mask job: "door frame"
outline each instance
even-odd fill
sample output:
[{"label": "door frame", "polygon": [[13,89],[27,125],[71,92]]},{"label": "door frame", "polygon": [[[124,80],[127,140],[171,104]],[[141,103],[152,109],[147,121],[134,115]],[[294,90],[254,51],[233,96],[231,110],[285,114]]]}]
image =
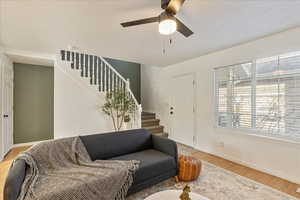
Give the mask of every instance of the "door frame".
[{"label": "door frame", "polygon": [[[1,141],[0,148],[0,161],[3,160],[5,156],[10,150],[13,145],[13,92],[14,86],[13,81],[14,77],[13,64],[7,56],[3,54],[0,54],[0,97],[1,101],[0,106],[0,137]],[[5,76],[7,75],[6,72],[8,72],[10,77],[9,76],[10,80],[11,87],[7,88],[7,84]],[[4,127],[5,128],[7,128],[7,120],[10,120],[8,130],[9,128],[10,133],[5,133]],[[8,106],[11,113],[5,113],[7,108],[4,107]],[[9,118],[8,119],[4,119],[4,114],[8,114]],[[5,105],[4,104],[3,102],[5,102]],[[5,100],[3,99],[6,98]],[[7,102],[10,101],[9,103]]]},{"label": "door frame", "polygon": [[[197,133],[197,93],[197,82],[196,80],[197,74],[193,72],[191,73],[184,73],[179,75],[171,76],[171,83],[174,79],[185,76],[190,76],[191,74],[193,81],[193,103],[193,142],[192,147],[196,147],[198,142]],[[169,129],[170,133],[170,138],[177,142],[181,143],[181,141],[179,141],[173,138],[173,119],[171,114],[170,113],[170,108],[173,102],[173,89],[170,96],[169,94],[169,103],[168,112],[170,127]]]},{"label": "door frame", "polygon": [[0,143],[0,161],[2,161],[4,157],[4,142],[3,127],[3,104],[2,106],[3,100],[3,82],[3,74],[4,58],[0,53],[0,101],[1,99],[0,108]]}]

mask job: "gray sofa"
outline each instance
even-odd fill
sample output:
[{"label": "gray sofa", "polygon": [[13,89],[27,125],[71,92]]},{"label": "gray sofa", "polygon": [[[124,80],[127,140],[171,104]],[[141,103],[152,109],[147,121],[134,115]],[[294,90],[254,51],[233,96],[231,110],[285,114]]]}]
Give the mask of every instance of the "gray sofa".
[{"label": "gray sofa", "polygon": [[[177,146],[175,142],[169,139],[153,135],[152,135],[147,131],[143,129],[135,129],[137,130],[132,130],[84,136],[80,137],[86,148],[92,160],[110,159],[113,160],[137,160],[141,161],[140,167],[134,177],[134,181],[128,192],[128,195],[139,191],[174,176],[178,175],[178,163]],[[10,169],[7,177],[4,189],[4,200],[17,200],[25,175],[26,165],[23,161],[18,161],[13,164]]]}]

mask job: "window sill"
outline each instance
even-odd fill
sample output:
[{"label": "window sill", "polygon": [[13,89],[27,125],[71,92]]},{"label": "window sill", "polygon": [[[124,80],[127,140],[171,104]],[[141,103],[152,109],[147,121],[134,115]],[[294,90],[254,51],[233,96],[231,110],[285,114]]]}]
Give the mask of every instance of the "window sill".
[{"label": "window sill", "polygon": [[291,139],[280,137],[273,137],[268,135],[264,133],[259,131],[246,129],[238,128],[222,127],[218,126],[214,126],[215,129],[217,130],[226,131],[230,131],[230,133],[241,135],[251,136],[252,137],[264,139],[282,143],[287,144],[291,144],[300,147],[300,139]]}]

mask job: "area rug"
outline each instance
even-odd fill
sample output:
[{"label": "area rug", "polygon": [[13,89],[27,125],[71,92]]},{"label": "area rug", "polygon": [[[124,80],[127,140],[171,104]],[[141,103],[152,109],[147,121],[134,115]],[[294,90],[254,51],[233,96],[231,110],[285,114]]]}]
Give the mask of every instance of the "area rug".
[{"label": "area rug", "polygon": [[[189,183],[192,192],[194,192],[206,197],[212,200],[296,200],[298,199],[264,185],[251,180],[247,178],[226,170],[218,167],[209,163],[202,161],[203,167],[200,177],[195,181]],[[126,200],[142,200],[154,193],[165,190],[172,189],[180,189],[184,186],[181,184],[176,186],[173,178],[161,183],[130,196]],[[179,145],[179,151],[184,154],[187,154],[192,150],[185,146]]]}]

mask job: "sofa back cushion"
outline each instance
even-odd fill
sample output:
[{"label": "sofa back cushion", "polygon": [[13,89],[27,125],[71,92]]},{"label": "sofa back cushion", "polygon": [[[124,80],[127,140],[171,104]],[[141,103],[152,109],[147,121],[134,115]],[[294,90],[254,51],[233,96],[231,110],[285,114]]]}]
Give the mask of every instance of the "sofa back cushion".
[{"label": "sofa back cushion", "polygon": [[134,130],[130,130],[100,134],[81,136],[80,137],[88,152],[92,160],[108,159],[114,157],[119,156],[152,148],[152,141],[151,134],[147,130],[141,129],[136,129]]}]

